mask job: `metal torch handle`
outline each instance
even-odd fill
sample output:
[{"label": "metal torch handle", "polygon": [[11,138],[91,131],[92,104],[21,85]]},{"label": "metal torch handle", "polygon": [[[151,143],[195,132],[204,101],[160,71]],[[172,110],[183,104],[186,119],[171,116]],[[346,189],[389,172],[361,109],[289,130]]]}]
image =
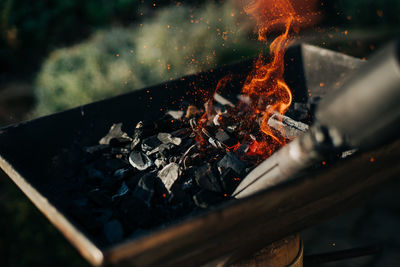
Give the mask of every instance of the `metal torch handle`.
[{"label": "metal torch handle", "polygon": [[376,54],[339,89],[326,97],[320,103],[316,112],[316,120],[309,131],[282,148],[248,174],[239,185],[232,195],[236,198],[243,198],[288,180],[301,171],[313,164],[323,159],[326,154],[341,151],[350,147],[354,148],[367,149],[373,148],[383,144],[399,136],[400,120],[400,40],[392,43]]}]

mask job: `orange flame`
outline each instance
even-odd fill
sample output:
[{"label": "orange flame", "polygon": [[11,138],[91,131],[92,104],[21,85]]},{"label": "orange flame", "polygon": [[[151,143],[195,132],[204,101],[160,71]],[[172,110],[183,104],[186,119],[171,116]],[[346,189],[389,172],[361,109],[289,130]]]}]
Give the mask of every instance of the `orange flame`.
[{"label": "orange flame", "polygon": [[[272,33],[279,33],[269,46],[270,52],[267,64],[267,56],[260,55],[256,61],[253,70],[248,76],[242,88],[242,93],[246,95],[250,98],[250,106],[241,102],[236,108],[240,109],[244,109],[236,119],[241,121],[243,126],[247,128],[248,132],[246,136],[242,136],[238,143],[228,149],[232,151],[240,150],[242,144],[248,144],[248,149],[245,156],[265,159],[277,150],[280,146],[284,145],[287,141],[284,137],[272,129],[268,124],[269,118],[275,113],[284,114],[288,109],[292,102],[292,94],[289,87],[284,80],[284,56],[287,49],[293,40],[292,32],[298,32],[300,27],[308,26],[313,23],[318,13],[312,12],[315,8],[308,9],[307,7],[312,7],[316,4],[317,0],[292,0],[296,7],[296,11],[290,0],[250,0],[250,3],[243,10],[256,21],[259,41],[267,42],[267,37]],[[224,88],[229,81],[231,77],[226,77],[219,81],[216,92]],[[249,134],[254,127],[255,121],[259,122],[260,133],[259,137]],[[207,111],[199,121],[199,125],[203,126],[211,119],[206,117]]]},{"label": "orange flame", "polygon": [[281,136],[275,134],[268,124],[268,120],[273,113],[277,112],[281,114],[285,113],[291,104],[292,100],[292,94],[283,77],[284,73],[284,55],[286,50],[292,41],[290,33],[293,27],[301,23],[303,19],[295,11],[289,0],[256,0],[247,5],[245,8],[246,13],[250,15],[256,20],[258,31],[258,40],[267,42],[267,36],[270,32],[283,27],[283,31],[270,45],[270,51],[271,59],[269,63],[265,64],[265,59],[261,54],[255,64],[255,68],[248,77],[243,87],[242,92],[250,96],[253,101],[255,112],[264,114],[260,126],[261,131],[282,146],[287,141]]}]

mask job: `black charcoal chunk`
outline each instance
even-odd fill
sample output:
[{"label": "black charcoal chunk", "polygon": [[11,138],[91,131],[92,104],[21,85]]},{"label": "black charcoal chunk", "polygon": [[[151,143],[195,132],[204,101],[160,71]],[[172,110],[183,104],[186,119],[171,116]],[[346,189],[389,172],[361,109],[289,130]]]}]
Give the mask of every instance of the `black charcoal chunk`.
[{"label": "black charcoal chunk", "polygon": [[99,170],[91,166],[87,166],[86,168],[87,176],[88,178],[93,179],[103,179],[104,177],[103,173]]},{"label": "black charcoal chunk", "polygon": [[222,201],[223,199],[223,197],[221,195],[209,190],[201,189],[203,190],[201,190],[193,196],[193,200],[196,205],[197,206],[205,209]]},{"label": "black charcoal chunk", "polygon": [[218,148],[222,148],[221,143],[219,141],[212,137],[210,137],[209,136],[208,141],[213,147]]},{"label": "black charcoal chunk", "polygon": [[97,145],[88,147],[84,147],[84,152],[88,154],[88,155],[92,157],[96,157],[109,150],[109,146],[105,144],[99,144],[101,145]]},{"label": "black charcoal chunk", "polygon": [[129,163],[135,168],[141,171],[144,170],[145,170],[153,165],[153,163],[151,159],[146,155],[141,152],[136,151],[132,151],[129,156]]},{"label": "black charcoal chunk", "polygon": [[158,177],[160,178],[168,192],[171,192],[171,188],[172,186],[178,178],[179,176],[179,165],[176,163],[172,162],[172,163],[167,164],[163,169],[158,172]]},{"label": "black charcoal chunk", "polygon": [[124,167],[126,168],[121,168],[116,170],[113,174],[113,178],[114,177],[120,180],[125,178],[130,174],[131,174],[133,169],[130,167]]},{"label": "black charcoal chunk", "polygon": [[231,147],[237,144],[237,140],[236,140],[230,136],[227,132],[222,129],[219,129],[215,135],[215,138],[221,143],[228,147]]},{"label": "black charcoal chunk", "polygon": [[112,192],[114,192],[119,189],[121,185],[120,180],[113,177],[106,176],[101,182],[101,188],[107,189],[107,191]]},{"label": "black charcoal chunk", "polygon": [[124,181],[123,183],[122,181],[122,185],[121,186],[115,195],[112,196],[112,197],[113,202],[116,198],[126,195],[129,191],[129,188]]},{"label": "black charcoal chunk", "polygon": [[144,174],[144,172],[140,172],[140,173],[133,175],[128,176],[125,180],[127,186],[132,190],[134,190],[136,187],[139,181]]},{"label": "black charcoal chunk", "polygon": [[[108,172],[111,176],[116,170],[127,167],[130,165],[128,163],[120,159],[115,158],[111,158],[106,160],[104,166],[102,166],[103,168],[103,172]],[[100,164],[95,165],[99,168],[102,168],[98,165]]]},{"label": "black charcoal chunk", "polygon": [[181,188],[183,191],[188,191],[192,189],[193,189],[194,185],[194,182],[192,178],[187,179],[182,185]]},{"label": "black charcoal chunk", "polygon": [[88,202],[88,199],[86,198],[79,198],[81,199],[77,199],[73,201],[74,205],[78,207],[86,207]]},{"label": "black charcoal chunk", "polygon": [[218,192],[222,192],[222,190],[220,182],[218,178],[214,173],[212,169],[212,167],[210,163],[206,163],[200,167],[195,170],[195,178],[196,182],[200,187],[211,191]]},{"label": "black charcoal chunk", "polygon": [[168,143],[170,144],[162,144],[153,149],[154,150],[148,151],[147,150],[146,155],[150,155],[149,156],[154,154],[157,153],[165,154],[166,152],[167,151],[173,148],[174,146],[175,145]]},{"label": "black charcoal chunk", "polygon": [[149,224],[151,224],[152,220],[151,208],[141,199],[132,196],[121,200],[119,207],[123,217],[124,221],[127,221],[131,225],[133,225],[145,227],[149,227]]},{"label": "black charcoal chunk", "polygon": [[240,174],[244,171],[245,167],[246,167],[244,163],[240,160],[231,152],[227,152],[225,156],[217,163],[217,166],[220,171],[220,173],[223,173],[229,168],[236,172],[236,173]]},{"label": "black charcoal chunk", "polygon": [[113,147],[110,152],[112,153],[110,154],[117,155],[125,155],[129,154],[130,150],[124,147]]},{"label": "black charcoal chunk", "polygon": [[100,139],[99,144],[112,145],[116,144],[114,142],[118,143],[117,144],[127,142],[133,141],[132,140],[126,133],[122,131],[122,123],[118,123],[112,125],[107,135]]},{"label": "black charcoal chunk", "polygon": [[156,135],[149,137],[143,140],[141,147],[143,151],[151,151],[153,150],[162,144],[162,142],[158,139]]},{"label": "black charcoal chunk", "polygon": [[111,220],[112,215],[113,213],[111,209],[99,209],[99,215],[96,219],[96,223],[97,222],[101,224],[104,225]]},{"label": "black charcoal chunk", "polygon": [[121,223],[117,220],[114,219],[106,224],[105,223],[104,230],[104,234],[108,242],[112,243],[116,243],[122,240],[124,233]]},{"label": "black charcoal chunk", "polygon": [[155,175],[155,173],[148,173],[143,176],[140,179],[132,194],[135,198],[142,200],[147,206],[150,206],[150,203],[152,198],[154,194],[154,186],[156,177],[158,179]]},{"label": "black charcoal chunk", "polygon": [[173,144],[177,146],[181,145],[182,139],[178,137],[174,137],[169,133],[159,133],[157,136],[158,139],[164,144]]},{"label": "black charcoal chunk", "polygon": [[88,196],[89,200],[101,207],[109,206],[111,204],[112,200],[105,190],[101,190],[98,188],[96,188],[90,191],[89,190]]},{"label": "black charcoal chunk", "polygon": [[222,174],[220,178],[225,193],[229,195],[233,194],[232,193],[237,187],[240,184],[241,180],[241,175],[237,173],[232,169],[231,168],[227,168]]},{"label": "black charcoal chunk", "polygon": [[132,149],[134,149],[140,142],[143,139],[144,133],[145,132],[143,122],[139,121],[141,122],[137,123],[136,128],[134,130],[132,141],[130,147]]}]

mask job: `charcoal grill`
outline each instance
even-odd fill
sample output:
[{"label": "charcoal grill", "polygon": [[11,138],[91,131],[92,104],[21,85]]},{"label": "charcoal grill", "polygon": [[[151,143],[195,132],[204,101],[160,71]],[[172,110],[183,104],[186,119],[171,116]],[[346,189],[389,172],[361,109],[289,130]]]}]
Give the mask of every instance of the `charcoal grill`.
[{"label": "charcoal grill", "polygon": [[[78,225],[67,211],[70,194],[78,189],[71,178],[78,165],[79,155],[83,146],[96,143],[108,130],[111,124],[121,121],[130,131],[140,119],[153,120],[160,117],[167,109],[177,109],[181,99],[200,105],[204,100],[204,92],[210,96],[218,81],[227,74],[235,74],[238,91],[252,65],[252,59],[235,64],[185,77],[172,81],[30,121],[0,129],[0,166],[39,209],[66,237],[93,266],[112,264],[128,266],[175,266],[179,264],[185,266],[205,264],[219,258],[248,255],[274,241],[299,231],[320,221],[336,215],[358,204],[381,184],[400,173],[398,158],[400,154],[400,140],[366,153],[359,153],[333,164],[306,172],[299,178],[271,188],[246,199],[226,202],[211,210],[149,233],[109,247],[101,246],[94,236],[87,234],[84,225]],[[362,65],[363,61],[338,53],[304,44],[291,47],[285,55],[285,79],[293,91],[295,102],[306,101],[308,97],[323,96],[326,92],[339,88],[343,81]]]}]

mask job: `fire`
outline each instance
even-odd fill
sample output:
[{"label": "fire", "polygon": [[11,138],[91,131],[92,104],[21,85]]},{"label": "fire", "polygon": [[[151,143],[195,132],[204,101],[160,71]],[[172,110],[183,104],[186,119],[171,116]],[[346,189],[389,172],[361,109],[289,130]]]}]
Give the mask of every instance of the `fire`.
[{"label": "fire", "polygon": [[[269,118],[274,114],[278,113],[283,115],[288,109],[292,102],[292,94],[290,89],[284,79],[284,56],[287,49],[293,40],[293,32],[297,33],[300,27],[311,24],[310,14],[315,15],[315,13],[310,13],[312,9],[304,10],[304,6],[315,3],[315,0],[299,0],[295,1],[297,12],[289,0],[252,0],[244,7],[245,13],[255,20],[257,26],[258,40],[267,43],[267,38],[271,33],[279,35],[271,42],[269,48],[270,56],[260,55],[255,62],[253,69],[246,79],[242,89],[242,94],[246,96],[246,103],[240,102],[235,108],[235,120],[240,122],[240,127],[239,132],[246,132],[247,134],[241,136],[237,144],[227,149],[238,153],[244,149],[246,157],[250,158],[254,157],[264,159],[271,155],[271,154],[288,141],[279,133],[268,125]],[[212,101],[208,101],[206,105],[206,112],[198,122],[199,127],[203,127],[211,120],[214,115],[207,112],[207,107],[212,107]],[[221,92],[233,77],[224,77],[218,84],[215,92]],[[254,133],[254,128],[257,128],[258,133]]]},{"label": "fire", "polygon": [[285,144],[286,140],[272,131],[268,124],[268,120],[273,113],[277,112],[283,115],[292,103],[292,94],[283,77],[284,73],[284,55],[286,50],[291,43],[290,32],[294,25],[301,22],[301,17],[297,15],[291,3],[287,0],[258,0],[252,2],[245,7],[245,11],[256,20],[258,31],[258,40],[266,42],[268,33],[273,29],[284,27],[284,31],[270,44],[270,51],[271,59],[269,63],[265,64],[265,58],[261,54],[255,64],[254,70],[248,77],[241,92],[251,97],[255,112],[264,114],[260,125],[260,129],[265,135],[270,136],[273,140],[281,145]]}]

